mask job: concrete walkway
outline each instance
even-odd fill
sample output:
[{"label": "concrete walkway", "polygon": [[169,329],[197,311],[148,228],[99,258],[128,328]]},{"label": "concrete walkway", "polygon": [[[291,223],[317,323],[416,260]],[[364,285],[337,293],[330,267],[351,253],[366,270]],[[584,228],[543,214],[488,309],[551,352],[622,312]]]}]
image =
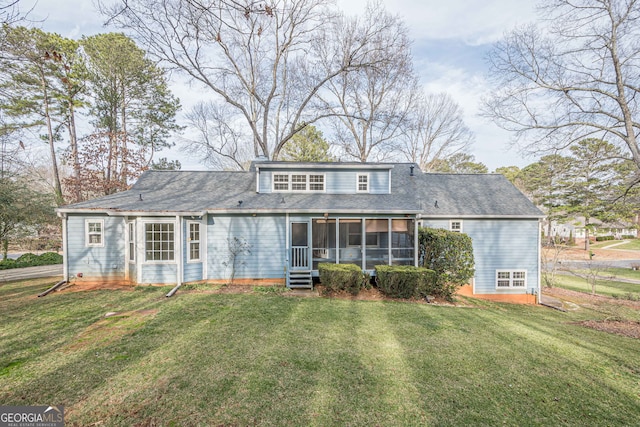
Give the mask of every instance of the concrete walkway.
[{"label": "concrete walkway", "polygon": [[564,303],[560,300],[554,297],[549,296],[542,293],[540,296],[540,304],[554,309],[566,312],[567,311],[564,306]]},{"label": "concrete walkway", "polygon": [[604,249],[609,249],[629,243],[629,241],[628,240],[624,240],[619,242],[600,248],[601,249],[606,250]]},{"label": "concrete walkway", "polygon": [[51,265],[31,267],[0,270],[0,282],[6,282],[11,281],[45,277],[61,277],[63,274],[63,267],[61,263],[56,265]]}]

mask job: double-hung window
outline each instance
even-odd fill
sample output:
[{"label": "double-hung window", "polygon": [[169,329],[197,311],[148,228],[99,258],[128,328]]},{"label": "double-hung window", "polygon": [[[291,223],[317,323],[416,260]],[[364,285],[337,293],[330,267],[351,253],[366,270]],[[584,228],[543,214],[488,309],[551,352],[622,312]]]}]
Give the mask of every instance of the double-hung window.
[{"label": "double-hung window", "polygon": [[145,261],[173,261],[175,258],[175,240],[174,223],[145,223]]},{"label": "double-hung window", "polygon": [[356,187],[358,193],[368,193],[369,191],[369,175],[367,174],[357,174],[357,178]]},{"label": "double-hung window", "polygon": [[100,247],[104,246],[104,219],[98,219],[96,220],[85,220],[85,240],[86,246]]},{"label": "double-hung window", "polygon": [[196,222],[187,222],[189,235],[188,240],[188,261],[200,261],[200,223]]},{"label": "double-hung window", "polygon": [[273,177],[273,190],[276,191],[289,191],[289,175],[287,174],[274,174]]},{"label": "double-hung window", "polygon": [[522,288],[526,288],[526,270],[496,270],[496,288],[499,289]]},{"label": "double-hung window", "polygon": [[128,234],[129,256],[129,261],[133,262],[135,259],[136,244],[135,239],[135,223],[133,222],[128,222]]},{"label": "double-hung window", "polygon": [[451,220],[450,223],[450,231],[462,233],[463,231],[463,224],[462,220]]}]

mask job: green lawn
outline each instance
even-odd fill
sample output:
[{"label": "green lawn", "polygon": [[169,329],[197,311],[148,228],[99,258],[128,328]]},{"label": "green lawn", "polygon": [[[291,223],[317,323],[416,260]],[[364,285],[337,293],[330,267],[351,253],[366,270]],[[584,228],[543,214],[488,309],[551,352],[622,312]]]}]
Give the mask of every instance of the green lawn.
[{"label": "green lawn", "polygon": [[[614,247],[611,249],[636,250],[640,250],[640,239],[630,239],[625,243]],[[619,240],[609,240],[605,241],[595,242],[590,245],[590,247],[596,249],[610,246],[615,245],[622,242]],[[581,248],[585,245],[580,245]]]},{"label": "green lawn", "polygon": [[[511,426],[620,426],[637,425],[640,415],[640,341],[582,327],[574,322],[608,317],[606,312],[583,309],[567,314],[547,308],[478,302],[462,308],[411,303],[289,297],[269,293],[233,295],[178,292],[174,298],[164,298],[167,288],[142,288],[132,291],[60,292],[39,299],[34,296],[51,283],[42,280],[0,285],[0,402],[4,405],[65,405],[67,426],[130,426],[134,425],[193,426],[424,426],[506,425]],[[130,312],[104,319],[105,312]],[[629,315],[640,321],[638,312]]]},{"label": "green lawn", "polygon": [[[640,284],[628,283],[605,278],[596,282],[596,294],[605,296],[609,296],[625,298],[629,293],[640,298]],[[563,288],[590,294],[592,292],[591,285],[583,278],[570,275],[556,275],[556,286]],[[611,269],[607,271],[602,271],[600,275],[612,274],[618,277],[624,277],[637,279],[637,271],[628,270],[625,273],[616,271],[624,269]]]}]

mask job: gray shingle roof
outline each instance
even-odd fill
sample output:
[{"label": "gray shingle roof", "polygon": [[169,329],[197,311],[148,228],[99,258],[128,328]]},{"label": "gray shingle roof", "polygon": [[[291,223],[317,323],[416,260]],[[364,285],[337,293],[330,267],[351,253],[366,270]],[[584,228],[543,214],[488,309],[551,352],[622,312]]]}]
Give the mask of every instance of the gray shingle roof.
[{"label": "gray shingle roof", "polygon": [[410,164],[395,164],[392,170],[392,194],[260,193],[256,193],[255,172],[202,171],[146,171],[129,191],[63,207],[61,212],[83,211],[146,212],[158,214],[165,213],[198,213],[222,211],[243,212],[295,212],[420,213],[426,216],[511,216],[538,217],[543,215],[529,200],[501,175],[474,175],[424,174],[416,167],[413,177],[409,172]]}]

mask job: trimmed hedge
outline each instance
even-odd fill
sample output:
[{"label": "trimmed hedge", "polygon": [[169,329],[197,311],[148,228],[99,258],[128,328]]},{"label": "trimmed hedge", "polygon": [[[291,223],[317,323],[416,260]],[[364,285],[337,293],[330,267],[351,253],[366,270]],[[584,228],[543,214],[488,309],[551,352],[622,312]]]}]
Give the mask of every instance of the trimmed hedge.
[{"label": "trimmed hedge", "polygon": [[354,264],[319,263],[318,266],[320,281],[325,288],[327,293],[345,290],[355,296],[359,293],[361,289],[370,278],[363,272],[360,267]]},{"label": "trimmed hedge", "polygon": [[596,241],[606,241],[615,240],[615,237],[610,235],[606,236],[596,236]]},{"label": "trimmed hedge", "polygon": [[407,299],[417,297],[426,297],[431,295],[435,295],[435,286],[437,282],[435,272],[426,268],[410,266],[396,266],[380,265],[375,267],[376,273],[376,284],[379,290],[384,294],[393,298],[402,298]]},{"label": "trimmed hedge", "polygon": [[455,293],[459,287],[467,283],[474,274],[474,259],[472,241],[470,237],[464,233],[452,232],[444,229],[426,228],[419,228],[419,265],[436,272],[436,280],[434,294],[439,295],[448,300],[452,300]]},{"label": "trimmed hedge", "polygon": [[622,235],[621,238],[624,240],[635,239],[638,238],[634,235]]},{"label": "trimmed hedge", "polygon": [[26,253],[22,255],[16,260],[10,259],[0,261],[0,270],[16,268],[22,268],[35,266],[63,264],[63,256],[54,252],[47,252],[40,255],[36,255],[32,253]]}]

